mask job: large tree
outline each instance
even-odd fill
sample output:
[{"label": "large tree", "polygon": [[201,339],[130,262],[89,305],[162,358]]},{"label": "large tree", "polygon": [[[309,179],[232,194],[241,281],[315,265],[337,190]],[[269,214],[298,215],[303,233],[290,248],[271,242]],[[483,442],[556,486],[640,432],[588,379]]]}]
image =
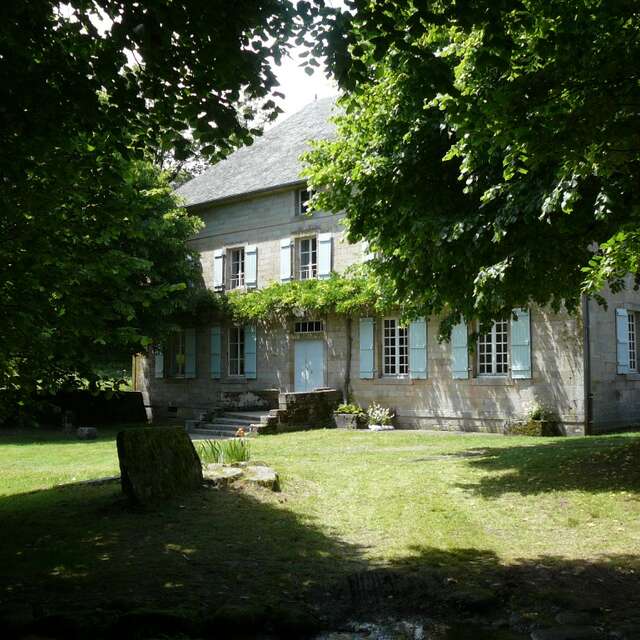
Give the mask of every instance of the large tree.
[{"label": "large tree", "polygon": [[197,221],[178,208],[167,181],[146,162],[169,151],[178,162],[195,146],[210,161],[223,156],[239,144],[250,143],[257,130],[244,105],[258,105],[268,120],[279,112],[271,97],[277,85],[273,67],[286,51],[294,34],[317,18],[317,3],[296,8],[287,0],[153,0],[145,3],[122,0],[33,0],[6,0],[0,9],[0,291],[3,312],[0,316],[0,389],[6,407],[37,389],[52,388],[81,376],[91,377],[96,355],[107,343],[110,349],[134,352],[167,330],[171,315],[184,308],[189,298],[189,283],[197,280],[197,271],[184,242],[197,228]]},{"label": "large tree", "polygon": [[488,321],[530,303],[577,306],[582,290],[594,294],[607,282],[617,288],[627,272],[640,273],[640,74],[634,61],[640,59],[640,16],[637,2],[630,0],[488,0],[408,2],[385,0],[373,3],[356,0],[340,22],[343,35],[333,57],[343,85],[352,91],[341,101],[345,112],[338,120],[338,139],[318,144],[309,158],[311,183],[317,188],[316,207],[345,211],[351,239],[367,238],[381,256],[378,266],[384,278],[395,284],[398,300],[409,300],[414,312],[444,314],[444,331],[460,316]]}]

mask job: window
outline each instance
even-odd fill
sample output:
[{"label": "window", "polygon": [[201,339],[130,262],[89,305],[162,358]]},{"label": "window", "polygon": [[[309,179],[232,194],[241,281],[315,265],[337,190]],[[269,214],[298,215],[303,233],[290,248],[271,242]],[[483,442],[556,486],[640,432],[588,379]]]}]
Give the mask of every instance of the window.
[{"label": "window", "polygon": [[298,191],[298,206],[297,215],[305,215],[308,211],[308,201],[312,197],[313,193],[311,189],[306,188]]},{"label": "window", "polygon": [[304,238],[298,240],[298,252],[299,280],[305,280],[317,277],[317,240],[314,236],[313,238]]},{"label": "window", "polygon": [[230,276],[230,288],[232,289],[244,286],[245,282],[245,252],[244,248],[230,249],[230,267],[231,271]]},{"label": "window", "polygon": [[478,375],[506,375],[508,371],[508,324],[506,320],[499,320],[494,323],[490,331],[478,337]]},{"label": "window", "polygon": [[185,331],[179,331],[174,333],[169,337],[165,353],[165,368],[167,377],[184,377],[185,373],[186,354],[185,353]]},{"label": "window", "polygon": [[294,331],[297,334],[319,333],[323,331],[323,321],[298,321],[300,322],[295,322]]},{"label": "window", "polygon": [[627,315],[628,321],[628,337],[629,359],[629,372],[638,372],[637,364],[638,360],[637,343],[637,319],[638,313],[633,311],[628,311]]},{"label": "window", "polygon": [[409,359],[408,330],[406,326],[400,326],[398,319],[384,319],[383,332],[383,375],[390,376],[401,376],[408,375],[409,371]]},{"label": "window", "polygon": [[229,336],[229,376],[241,376],[245,375],[244,348],[245,339],[243,327],[234,326],[230,329]]}]

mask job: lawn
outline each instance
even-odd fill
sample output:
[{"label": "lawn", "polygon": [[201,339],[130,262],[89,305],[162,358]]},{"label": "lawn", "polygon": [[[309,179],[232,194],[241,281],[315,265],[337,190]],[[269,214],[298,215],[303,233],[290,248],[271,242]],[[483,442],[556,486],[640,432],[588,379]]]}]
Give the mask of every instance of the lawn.
[{"label": "lawn", "polygon": [[[330,604],[380,608],[357,575],[390,575],[388,599],[401,598],[409,607],[435,584],[455,584],[467,591],[493,589],[502,603],[527,609],[538,603],[574,608],[590,602],[616,622],[639,613],[637,574],[640,568],[640,434],[561,439],[390,432],[377,433],[324,430],[258,438],[251,441],[252,458],[270,463],[281,474],[282,493],[208,489],[150,512],[135,511],[123,502],[117,484],[56,486],[119,473],[113,430],[94,442],[79,442],[61,435],[0,436],[0,557],[2,579],[0,609],[18,601],[36,604],[48,611],[87,609],[100,612],[150,606],[196,612],[224,605],[253,605],[322,610]],[[414,576],[407,590],[398,576]]]}]

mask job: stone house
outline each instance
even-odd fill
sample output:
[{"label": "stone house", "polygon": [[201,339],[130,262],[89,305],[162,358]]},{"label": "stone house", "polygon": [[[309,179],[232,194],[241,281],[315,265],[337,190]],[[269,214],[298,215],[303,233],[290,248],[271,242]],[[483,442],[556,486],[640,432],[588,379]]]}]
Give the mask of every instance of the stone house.
[{"label": "stone house", "polygon": [[[571,315],[537,307],[516,310],[513,317],[496,321],[491,331],[480,337],[475,349],[468,349],[472,327],[456,326],[449,344],[436,340],[438,318],[420,319],[403,327],[398,317],[308,317],[261,326],[220,323],[186,327],[158,351],[136,359],[134,380],[155,420],[165,418],[168,412],[189,419],[195,410],[269,406],[279,392],[305,392],[326,387],[342,390],[347,382],[353,400],[367,407],[373,400],[394,409],[398,427],[500,431],[512,421],[520,419],[531,404],[543,404],[558,413],[566,433],[593,433],[640,423],[639,296],[631,287],[619,294],[603,293],[609,304],[606,309],[585,298],[581,312]],[[330,118],[332,99],[315,101],[273,128],[251,146],[239,150],[178,190],[188,206],[204,219],[205,226],[191,242],[200,253],[205,286],[217,291],[260,288],[271,282],[326,277],[366,258],[366,246],[346,243],[341,216],[323,213],[305,214],[309,193],[300,175],[300,157],[309,139],[333,136]]]}]

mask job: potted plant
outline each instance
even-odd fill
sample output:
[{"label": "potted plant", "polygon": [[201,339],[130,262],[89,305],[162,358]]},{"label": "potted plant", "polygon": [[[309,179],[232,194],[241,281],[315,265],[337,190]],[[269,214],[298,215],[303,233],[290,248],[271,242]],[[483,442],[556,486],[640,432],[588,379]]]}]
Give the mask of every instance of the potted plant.
[{"label": "potted plant", "polygon": [[394,428],[392,424],[393,418],[395,417],[391,410],[374,402],[367,408],[367,414],[369,421],[369,429],[373,431],[378,431],[393,430]]},{"label": "potted plant", "polygon": [[367,427],[367,417],[365,412],[359,405],[351,403],[339,405],[334,412],[334,416],[336,427],[340,429],[362,429]]}]

